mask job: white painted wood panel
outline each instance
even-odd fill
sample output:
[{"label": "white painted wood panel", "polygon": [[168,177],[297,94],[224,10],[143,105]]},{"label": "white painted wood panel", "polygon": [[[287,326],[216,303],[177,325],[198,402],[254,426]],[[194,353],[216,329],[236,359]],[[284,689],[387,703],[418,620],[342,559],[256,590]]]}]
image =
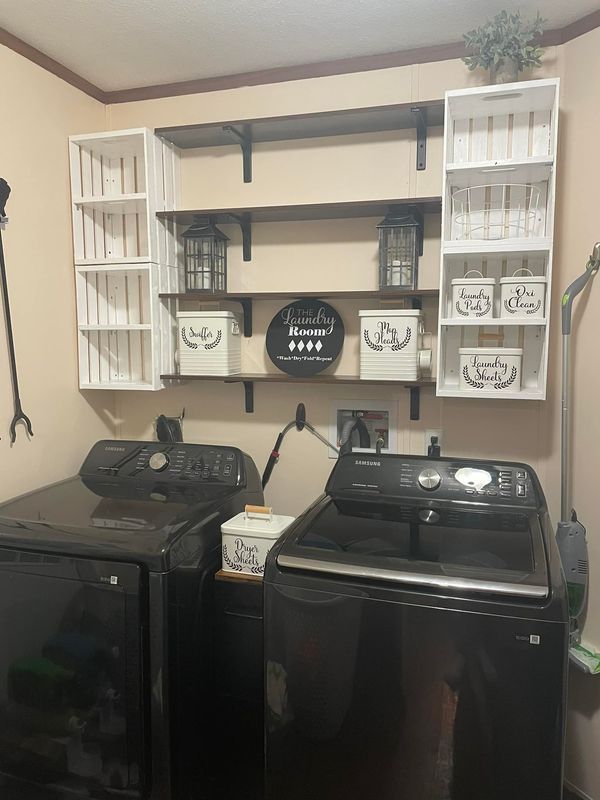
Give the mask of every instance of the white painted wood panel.
[{"label": "white painted wood panel", "polygon": [[[546,310],[551,297],[553,224],[556,173],[555,162],[557,136],[559,80],[553,79],[520,83],[507,87],[486,87],[448,92],[446,96],[446,146],[444,172],[442,229],[444,233],[440,269],[440,324],[438,332],[438,371],[437,392],[439,396],[498,397],[493,391],[461,391],[459,387],[459,348],[464,347],[517,347],[523,349],[521,390],[502,394],[507,399],[546,399],[549,328],[548,313],[543,319],[506,322],[500,319],[500,278],[512,276],[517,270],[530,270],[532,274],[546,277]],[[464,323],[452,317],[451,282],[472,268],[495,280],[494,316],[479,324],[474,319]],[[469,203],[458,203],[455,192],[468,188]]]}]

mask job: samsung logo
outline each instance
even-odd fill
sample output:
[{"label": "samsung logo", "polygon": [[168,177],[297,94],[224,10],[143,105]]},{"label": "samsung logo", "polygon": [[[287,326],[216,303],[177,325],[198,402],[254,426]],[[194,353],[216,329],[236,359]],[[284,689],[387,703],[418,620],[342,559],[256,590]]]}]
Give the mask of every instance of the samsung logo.
[{"label": "samsung logo", "polygon": [[107,446],[104,448],[106,452],[126,452],[126,448],[122,447],[112,446]]},{"label": "samsung logo", "polygon": [[381,462],[379,461],[378,461],[377,461],[356,460],[354,465],[369,466],[381,466]]}]

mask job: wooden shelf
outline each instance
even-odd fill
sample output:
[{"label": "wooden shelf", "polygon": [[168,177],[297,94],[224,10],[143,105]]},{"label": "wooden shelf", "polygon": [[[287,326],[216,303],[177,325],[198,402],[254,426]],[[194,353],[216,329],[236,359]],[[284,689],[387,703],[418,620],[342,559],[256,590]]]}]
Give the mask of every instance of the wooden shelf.
[{"label": "wooden shelf", "polygon": [[421,308],[423,297],[439,298],[439,290],[435,289],[415,290],[385,290],[302,292],[239,292],[233,293],[221,292],[217,293],[197,292],[171,293],[162,293],[158,296],[164,300],[171,300],[201,302],[214,302],[221,301],[238,302],[242,306],[244,321],[244,337],[252,337],[253,321],[253,302],[257,300],[288,300],[292,298],[304,298],[352,300],[378,300],[395,301],[408,299],[412,301],[412,308]]},{"label": "wooden shelf", "polygon": [[414,197],[328,203],[227,208],[200,209],[156,212],[159,219],[173,219],[179,224],[188,226],[192,223],[194,216],[210,216],[218,224],[239,223],[242,219],[251,223],[285,222],[385,216],[390,206],[397,205],[416,205],[425,213],[441,213],[441,197]]},{"label": "wooden shelf", "polygon": [[452,186],[462,188],[508,182],[512,184],[528,183],[538,183],[549,180],[553,169],[553,158],[537,156],[521,160],[507,159],[492,161],[453,163],[447,165],[446,170]]},{"label": "wooden shelf", "polygon": [[291,298],[341,299],[356,300],[362,299],[395,300],[422,297],[439,297],[439,289],[418,289],[416,290],[366,290],[346,291],[326,290],[319,292],[288,291],[284,292],[224,292],[212,293],[202,292],[162,293],[158,296],[164,299],[172,299],[208,302],[215,301],[239,301],[244,299],[261,300],[281,300]]},{"label": "wooden shelf", "polygon": [[416,420],[420,419],[420,389],[435,386],[436,381],[432,378],[415,381],[362,379],[358,376],[354,375],[322,374],[304,377],[295,377],[280,372],[276,373],[245,373],[223,376],[175,374],[161,374],[161,379],[165,381],[214,381],[226,383],[243,383],[245,393],[245,411],[251,414],[254,410],[254,383],[284,383],[330,385],[383,385],[406,389],[410,390],[410,420]]},{"label": "wooden shelf", "polygon": [[446,327],[492,326],[496,327],[519,326],[536,326],[543,327],[547,325],[547,320],[541,317],[533,318],[508,318],[497,317],[495,318],[475,319],[443,318],[440,321],[440,325]]},{"label": "wooden shelf", "polygon": [[279,141],[404,129],[416,126],[416,114],[413,109],[419,109],[426,114],[428,126],[439,126],[443,124],[444,114],[444,104],[441,99],[416,103],[407,103],[302,114],[246,119],[157,128],[155,134],[183,149],[222,146],[237,143],[229,128],[245,132],[253,143]]},{"label": "wooden shelf", "polygon": [[83,206],[90,209],[101,211],[107,214],[127,214],[144,212],[146,208],[146,200],[147,198],[145,193],[131,193],[111,196],[94,196],[74,197],[73,204],[78,207]]},{"label": "wooden shelf", "polygon": [[86,332],[103,332],[136,331],[150,331],[153,327],[149,324],[84,324],[78,326],[79,331]]},{"label": "wooden shelf", "polygon": [[497,240],[446,240],[442,242],[442,248],[444,255],[458,257],[468,255],[521,256],[525,257],[531,254],[548,254],[552,247],[552,239],[548,237],[532,237],[528,238],[501,239]]},{"label": "wooden shelf", "polygon": [[146,256],[133,256],[131,257],[121,257],[97,259],[78,259],[75,261],[76,271],[81,272],[116,271],[124,271],[132,269],[148,268],[150,259]]},{"label": "wooden shelf", "polygon": [[215,580],[240,582],[246,581],[262,583],[263,579],[261,575],[242,574],[229,572],[220,569],[215,575]]},{"label": "wooden shelf", "polygon": [[160,375],[163,380],[200,380],[219,381],[229,383],[237,383],[249,381],[253,382],[284,383],[337,384],[389,385],[403,387],[423,387],[436,385],[434,379],[423,379],[415,381],[368,379],[362,379],[356,375],[322,374],[304,377],[291,376],[284,373],[241,373],[236,375],[218,376],[206,375],[168,374]]},{"label": "wooden shelf", "polygon": [[545,400],[545,393],[541,391],[536,391],[524,390],[512,392],[500,392],[476,390],[470,391],[460,389],[456,386],[451,388],[438,388],[437,395],[443,397],[462,397],[499,400],[535,400],[540,401]]},{"label": "wooden shelf", "polygon": [[100,381],[96,383],[80,383],[80,390],[107,390],[150,391],[156,390],[152,383],[141,382],[113,381]]}]

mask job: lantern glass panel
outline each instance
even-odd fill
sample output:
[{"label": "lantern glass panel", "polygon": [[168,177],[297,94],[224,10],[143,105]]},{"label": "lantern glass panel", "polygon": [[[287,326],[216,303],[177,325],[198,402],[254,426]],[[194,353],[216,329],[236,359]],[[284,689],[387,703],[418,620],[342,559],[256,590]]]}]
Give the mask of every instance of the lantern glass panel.
[{"label": "lantern glass panel", "polygon": [[416,288],[418,253],[417,225],[380,227],[380,288],[390,287],[412,289]]},{"label": "lantern glass panel", "polygon": [[226,292],[227,237],[208,220],[198,220],[183,235],[184,243],[186,291]]}]

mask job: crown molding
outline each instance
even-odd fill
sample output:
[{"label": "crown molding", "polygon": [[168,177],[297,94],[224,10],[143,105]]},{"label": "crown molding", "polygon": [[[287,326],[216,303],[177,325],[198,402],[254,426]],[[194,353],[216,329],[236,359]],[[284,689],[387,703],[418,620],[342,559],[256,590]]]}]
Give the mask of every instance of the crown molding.
[{"label": "crown molding", "polygon": [[99,101],[106,104],[106,93],[101,89],[60,63],[2,28],[0,28],[0,45],[3,45],[34,63],[90,96]]},{"label": "crown molding", "polygon": [[[109,91],[103,90],[37,49],[0,27],[0,44],[16,52],[97,100],[105,105],[219,91],[223,90],[369,71],[461,58],[466,53],[463,42],[404,50],[369,56],[365,56],[286,67],[281,67],[222,76]],[[600,9],[564,27],[546,31],[541,38],[541,44],[546,47],[564,44],[600,26]]]}]

